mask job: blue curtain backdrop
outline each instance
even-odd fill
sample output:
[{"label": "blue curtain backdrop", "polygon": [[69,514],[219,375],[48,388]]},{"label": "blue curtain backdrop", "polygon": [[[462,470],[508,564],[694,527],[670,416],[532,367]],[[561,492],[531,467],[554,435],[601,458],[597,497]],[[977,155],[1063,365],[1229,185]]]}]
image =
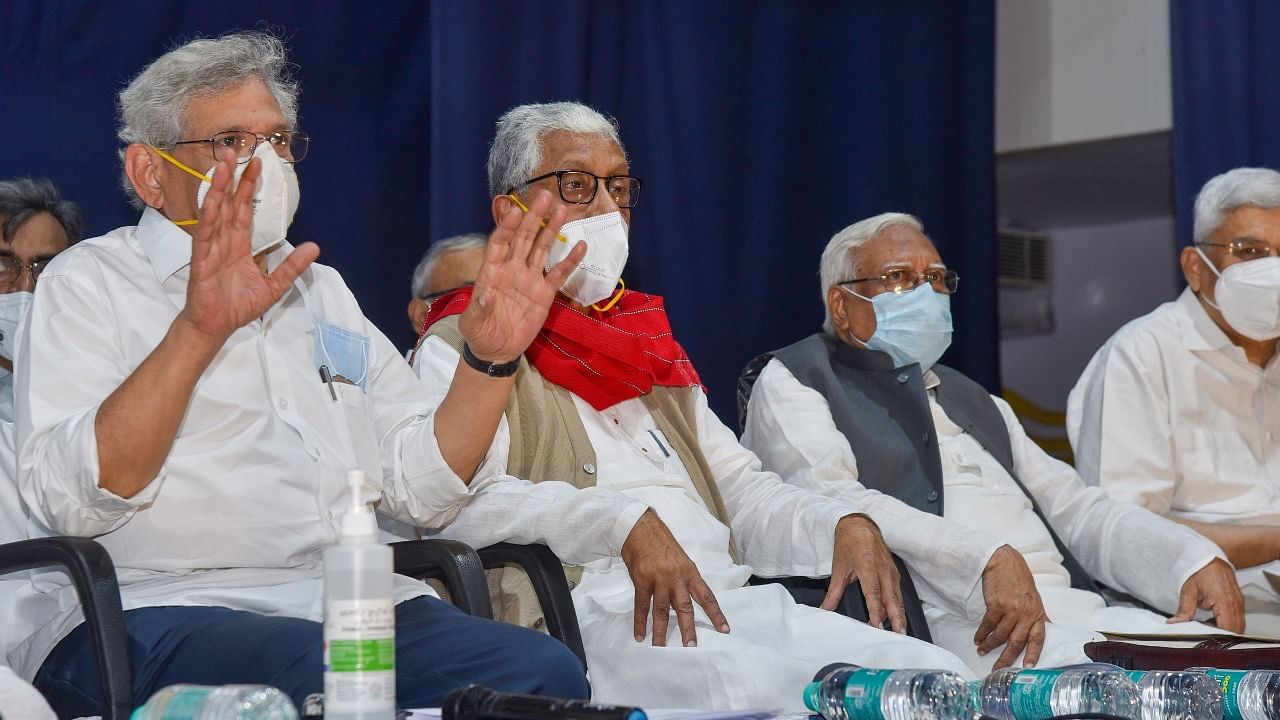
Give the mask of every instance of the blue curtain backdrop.
[{"label": "blue curtain backdrop", "polygon": [[1171,4],[1171,33],[1175,199],[1179,238],[1185,244],[1191,243],[1194,197],[1205,182],[1216,175],[1239,166],[1280,167],[1280,46],[1275,39],[1280,30],[1280,4],[1266,0],[1173,0]]},{"label": "blue curtain backdrop", "polygon": [[141,67],[180,39],[244,28],[272,27],[287,38],[303,90],[300,125],[314,136],[311,154],[299,167],[304,199],[290,237],[320,243],[323,261],[339,268],[369,316],[401,346],[413,338],[405,313],[411,269],[431,239],[492,227],[483,166],[494,122],[502,111],[521,102],[578,99],[618,118],[635,174],[645,179],[644,199],[634,214],[628,286],[666,295],[675,330],[709,384],[714,409],[733,422],[733,381],[747,359],[819,330],[822,313],[817,271],[820,252],[831,235],[853,221],[890,209],[917,213],[963,281],[954,304],[957,336],[947,360],[990,388],[998,387],[994,267],[993,74],[994,12],[992,0],[807,3],[648,1],[634,2],[349,2],[131,3],[6,0],[0,10],[0,176],[49,176],[86,210],[90,236],[137,221],[120,192],[113,96]]}]

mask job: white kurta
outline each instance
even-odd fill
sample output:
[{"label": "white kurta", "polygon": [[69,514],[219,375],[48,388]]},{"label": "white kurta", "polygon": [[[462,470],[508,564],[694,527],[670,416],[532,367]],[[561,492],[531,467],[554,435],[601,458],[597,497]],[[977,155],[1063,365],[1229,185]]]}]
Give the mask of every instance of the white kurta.
[{"label": "white kurta", "polygon": [[[1125,325],[1097,352],[1068,397],[1067,426],[1081,476],[1116,499],[1145,507],[1156,513],[1208,523],[1280,525],[1280,358],[1273,358],[1266,368],[1254,366],[1209,316],[1189,288],[1179,298]],[[1238,572],[1248,603],[1249,631],[1280,634],[1280,598],[1262,576],[1263,569],[1280,575],[1280,562]]]},{"label": "white kurta", "polygon": [[[59,255],[42,274],[18,359],[18,485],[31,514],[30,535],[46,532],[94,537],[109,550],[116,567],[125,609],[166,605],[207,605],[316,620],[321,619],[321,552],[337,539],[339,516],[350,506],[346,472],[363,468],[370,482],[365,499],[380,501],[380,512],[423,526],[446,523],[469,492],[466,484],[447,467],[435,440],[432,404],[396,349],[363,315],[336,271],[315,263],[265,315],[232,334],[197,384],[169,456],[155,480],[127,500],[99,487],[95,416],[100,405],[154,349],[185,302],[191,247],[191,237],[150,208],[138,224],[80,243]],[[55,613],[25,602],[19,610],[40,629],[9,655],[16,669],[31,678],[50,649],[81,620],[74,592],[61,572],[33,574],[31,602],[53,599]],[[318,322],[329,323],[367,352],[339,354],[337,373],[366,386],[335,382],[331,391],[317,373],[315,338]],[[397,575],[397,600],[429,593],[425,584]],[[291,249],[288,245],[267,256],[274,268]]]},{"label": "white kurta", "polygon": [[[865,625],[836,614],[795,604],[780,585],[743,587],[750,574],[829,576],[836,521],[854,510],[848,505],[784,483],[773,473],[761,472],[759,462],[710,411],[701,389],[696,391],[698,440],[723,497],[743,564],[734,564],[728,552],[729,530],[708,511],[682,465],[640,399],[626,401],[599,413],[576,396],[574,400],[596,455],[596,488],[580,490],[561,482],[530,483],[502,474],[510,443],[504,418],[486,460],[487,475],[472,482],[477,491],[444,534],[481,547],[499,541],[544,542],[565,562],[584,565],[583,579],[573,592],[587,654],[595,700],[652,707],[744,708],[761,706],[801,711],[803,685],[825,664],[841,661],[880,667],[936,667],[971,675],[962,661],[937,647]],[[638,517],[650,506],[662,518],[715,593],[732,630],[728,635],[717,634],[699,607],[697,611],[698,647],[684,648],[673,617],[664,649],[633,640],[634,587],[618,552]],[[458,354],[438,338],[427,339],[414,362],[421,378],[441,401],[458,361]]]},{"label": "white kurta", "polygon": [[[776,358],[766,365],[753,388],[743,441],[767,466],[792,483],[856,506],[878,522],[890,548],[906,560],[924,602],[934,641],[965,659],[978,674],[988,671],[999,653],[977,656],[972,638],[985,611],[980,578],[994,550],[1007,543],[1024,555],[1050,618],[1041,666],[1083,661],[1082,644],[1098,637],[1094,630],[1167,631],[1163,617],[1138,611],[1112,612],[1098,595],[1071,588],[1069,575],[1048,531],[1017,484],[994,457],[950,419],[934,397],[939,377],[930,371],[925,376],[930,410],[938,439],[944,486],[944,517],[928,514],[860,484],[857,462],[847,439],[836,427],[824,396],[797,380]],[[1085,487],[1071,468],[1047,455],[1028,438],[1006,402],[993,397],[1005,421],[1012,444],[1015,471],[1085,569],[1107,585],[1128,591],[1163,609],[1173,611],[1184,580],[1222,553],[1198,534],[1138,508],[1111,501],[1097,489]]]}]

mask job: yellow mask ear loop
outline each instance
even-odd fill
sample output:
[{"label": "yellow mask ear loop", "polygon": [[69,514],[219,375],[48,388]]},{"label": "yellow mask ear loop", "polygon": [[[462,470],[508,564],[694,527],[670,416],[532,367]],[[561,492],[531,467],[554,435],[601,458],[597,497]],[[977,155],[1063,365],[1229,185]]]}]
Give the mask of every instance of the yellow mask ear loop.
[{"label": "yellow mask ear loop", "polygon": [[601,307],[596,304],[591,305],[592,308],[600,312],[605,312],[613,308],[620,300],[626,290],[624,281],[619,277],[619,288],[608,303],[603,307]]},{"label": "yellow mask ear loop", "polygon": [[[529,209],[514,193],[510,193],[506,196],[511,199],[520,209],[526,213],[529,213]],[[564,235],[557,233],[557,239],[561,242],[567,243],[568,241]],[[539,220],[541,227],[546,228],[547,226],[545,221]]]},{"label": "yellow mask ear loop", "polygon": [[[203,182],[212,182],[212,178],[193,169],[181,162],[165,151],[153,146],[151,147],[156,153],[169,162],[185,172],[199,179]],[[190,219],[186,220],[170,221],[174,224],[181,227],[189,226],[198,224],[198,219]]]}]

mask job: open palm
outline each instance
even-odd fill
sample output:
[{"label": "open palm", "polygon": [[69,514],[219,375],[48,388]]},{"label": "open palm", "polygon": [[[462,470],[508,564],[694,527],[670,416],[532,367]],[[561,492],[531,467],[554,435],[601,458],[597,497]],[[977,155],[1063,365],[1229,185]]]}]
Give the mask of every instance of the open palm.
[{"label": "open palm", "polygon": [[254,208],[253,198],[261,166],[259,159],[251,160],[234,192],[228,188],[235,169],[234,159],[228,159],[214,176],[192,244],[192,258],[186,305],[181,313],[193,327],[221,342],[238,329],[260,316],[286,293],[294,280],[318,257],[319,249],[314,243],[304,243],[295,248],[273,272],[265,275],[253,258],[251,250],[251,233]]},{"label": "open palm", "polygon": [[564,259],[544,275],[544,270],[551,245],[556,239],[566,216],[565,207],[557,205],[543,229],[540,220],[553,205],[551,194],[543,190],[533,199],[528,214],[513,206],[502,218],[489,239],[483,264],[476,280],[471,302],[459,320],[459,327],[473,354],[488,362],[508,362],[520,356],[534,339],[544,323],[551,304],[560,287],[586,253],[586,244],[578,243]]}]

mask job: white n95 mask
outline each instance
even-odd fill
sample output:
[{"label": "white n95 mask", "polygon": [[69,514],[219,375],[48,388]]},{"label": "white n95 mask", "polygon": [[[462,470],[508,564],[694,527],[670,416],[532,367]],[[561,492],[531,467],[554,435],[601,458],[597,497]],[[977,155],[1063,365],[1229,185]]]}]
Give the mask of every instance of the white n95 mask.
[{"label": "white n95 mask", "polygon": [[0,294],[0,356],[11,362],[16,361],[16,353],[17,329],[30,311],[34,295],[30,292],[23,291],[4,294]]},{"label": "white n95 mask", "polygon": [[[261,169],[254,195],[254,214],[252,228],[251,253],[255,255],[273,249],[285,241],[288,229],[299,205],[300,191],[297,177],[292,165],[284,161],[267,141],[259,141],[253,155],[261,161]],[[204,174],[208,178],[201,181],[197,196],[197,206],[202,208],[207,194],[211,188],[211,182],[218,165]],[[249,163],[245,162],[236,166],[234,187],[240,179]]]},{"label": "white n95 mask", "polygon": [[565,295],[585,306],[596,304],[614,294],[629,256],[628,227],[620,212],[615,212],[573,221],[562,226],[560,232],[564,239],[553,240],[546,266],[547,272],[567,256],[580,240],[587,243],[586,255],[562,285],[560,289]]},{"label": "white n95 mask", "polygon": [[1280,337],[1280,257],[1267,257],[1234,264],[1220,272],[1197,246],[1202,258],[1218,278],[1215,287],[1216,304],[1205,297],[1206,302],[1220,311],[1228,324],[1241,335],[1260,342]]}]

